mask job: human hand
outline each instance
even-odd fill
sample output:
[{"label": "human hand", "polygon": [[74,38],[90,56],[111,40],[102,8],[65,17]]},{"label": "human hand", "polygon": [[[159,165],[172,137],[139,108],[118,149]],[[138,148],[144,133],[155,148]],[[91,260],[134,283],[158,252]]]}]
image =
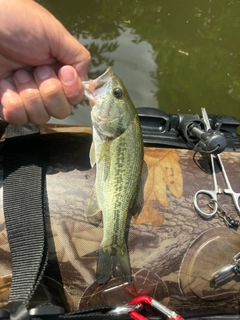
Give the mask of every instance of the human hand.
[{"label": "human hand", "polygon": [[68,32],[59,21],[54,18],[47,10],[32,0],[1,0],[0,5],[0,116],[6,121],[18,125],[22,125],[29,121],[38,124],[46,123],[51,116],[62,119],[69,115],[71,111],[71,106],[76,104],[83,100],[83,88],[81,80],[87,80],[87,72],[90,59],[90,52],[73,37]]}]

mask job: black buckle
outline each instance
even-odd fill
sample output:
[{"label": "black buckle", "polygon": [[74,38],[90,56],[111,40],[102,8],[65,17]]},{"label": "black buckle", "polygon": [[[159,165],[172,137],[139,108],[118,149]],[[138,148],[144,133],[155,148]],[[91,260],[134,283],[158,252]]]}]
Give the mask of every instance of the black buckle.
[{"label": "black buckle", "polygon": [[58,315],[62,315],[65,313],[65,309],[63,307],[52,305],[44,305],[40,306],[33,308],[29,310],[29,314],[31,317],[40,316],[49,316]]}]

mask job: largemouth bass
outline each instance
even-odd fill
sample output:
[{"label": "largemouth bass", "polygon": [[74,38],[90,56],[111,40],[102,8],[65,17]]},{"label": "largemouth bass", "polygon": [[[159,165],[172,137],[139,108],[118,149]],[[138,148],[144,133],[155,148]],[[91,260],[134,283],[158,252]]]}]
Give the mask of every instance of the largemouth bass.
[{"label": "largemouth bass", "polygon": [[85,90],[85,95],[89,100],[91,108],[92,129],[93,141],[90,152],[90,161],[92,166],[96,165],[96,179],[94,188],[87,211],[87,216],[92,217],[101,211],[103,219],[103,238],[99,249],[96,274],[97,283],[101,284],[107,282],[112,275],[117,278],[130,282],[131,278],[130,262],[126,242],[126,230],[129,213],[135,214],[138,207],[137,201],[140,184],[143,159],[143,146],[141,129],[137,113],[133,104],[120,78],[115,75],[112,68],[110,66],[105,73],[96,79],[83,82]]}]

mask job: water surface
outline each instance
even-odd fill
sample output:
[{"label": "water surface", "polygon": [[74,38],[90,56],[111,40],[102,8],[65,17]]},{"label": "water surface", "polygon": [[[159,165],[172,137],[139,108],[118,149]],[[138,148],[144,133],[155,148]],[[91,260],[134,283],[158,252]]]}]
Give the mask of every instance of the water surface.
[{"label": "water surface", "polygon": [[[39,2],[52,12],[75,37],[90,50],[92,57],[92,62],[89,69],[89,77],[94,78],[104,72],[109,65],[113,66],[115,73],[121,77],[136,107],[153,107],[172,113],[201,113],[201,107],[205,107],[208,113],[224,113],[240,118],[240,43],[239,39],[240,27],[240,1],[234,0],[128,0],[95,0],[85,1],[41,0]],[[72,109],[73,113],[62,123],[85,125],[90,125],[90,115],[86,102]]]}]

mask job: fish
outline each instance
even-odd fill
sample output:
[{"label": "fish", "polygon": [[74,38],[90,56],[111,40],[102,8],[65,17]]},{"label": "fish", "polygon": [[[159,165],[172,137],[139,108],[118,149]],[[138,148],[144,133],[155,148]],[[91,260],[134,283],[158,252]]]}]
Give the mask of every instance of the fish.
[{"label": "fish", "polygon": [[92,167],[96,164],[96,175],[95,182],[89,203],[85,213],[89,218],[98,217],[101,212],[103,223],[103,235],[98,254],[96,272],[96,279],[99,284],[104,284],[112,277],[119,279],[125,282],[131,282],[131,270],[129,254],[127,246],[127,228],[130,215],[137,215],[141,210],[141,177],[143,161],[143,142],[141,128],[137,112],[123,83],[120,78],[116,75],[110,66],[103,74],[94,80],[84,81],[83,83],[85,96],[88,98],[91,109],[92,133],[92,144],[90,150],[90,162]]}]

